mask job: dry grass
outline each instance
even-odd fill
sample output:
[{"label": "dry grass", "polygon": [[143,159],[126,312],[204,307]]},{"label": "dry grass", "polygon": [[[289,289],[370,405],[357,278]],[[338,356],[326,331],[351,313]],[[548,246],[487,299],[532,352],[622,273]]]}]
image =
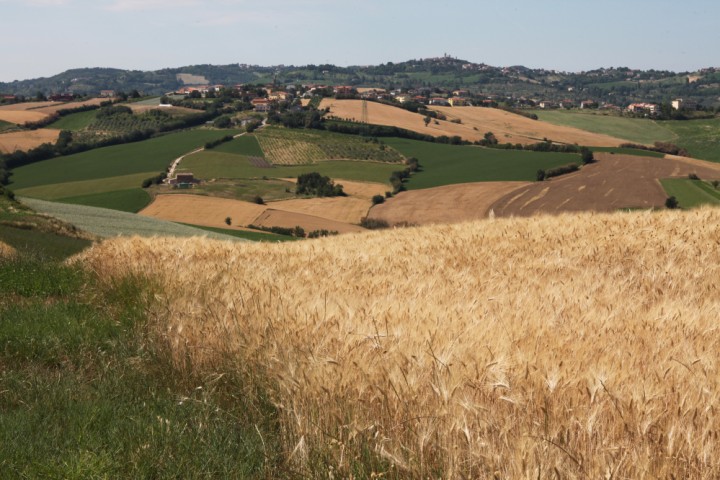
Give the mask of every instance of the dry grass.
[{"label": "dry grass", "polygon": [[278,407],[287,462],[315,478],[369,478],[373,472],[396,478],[720,478],[720,331],[716,322],[720,315],[720,209],[687,212],[672,211],[548,216],[385,231],[280,245],[231,244],[206,240],[115,239],[96,246],[79,258],[107,280],[131,272],[151,272],[165,288],[151,314],[161,338],[173,353],[179,372],[235,372],[245,376],[248,396],[260,388]]},{"label": "dry grass", "polygon": [[0,259],[12,257],[17,253],[15,249],[9,245],[0,241]]},{"label": "dry grass", "polygon": [[0,111],[24,111],[42,108],[57,105],[57,102],[47,101],[42,102],[27,102],[11,104],[0,106]]},{"label": "dry grass", "polygon": [[49,115],[35,110],[0,110],[0,120],[18,125],[22,125],[28,122],[35,122],[44,120]]},{"label": "dry grass", "polygon": [[[367,102],[368,122],[372,124],[395,126],[420,133],[435,136],[459,136],[466,140],[474,141],[483,139],[486,132],[492,131],[501,143],[512,143],[531,144],[539,142],[546,138],[556,142],[596,146],[617,146],[626,141],[605,135],[597,134],[571,127],[560,126],[534,120],[498,109],[477,107],[429,107],[446,115],[447,121],[432,122],[425,127],[424,116],[399,108],[374,102]],[[358,121],[362,118],[362,100],[345,100],[323,99],[319,108],[330,108],[330,114],[340,118]],[[454,119],[459,119],[462,123],[450,122]]]},{"label": "dry grass", "polygon": [[0,134],[0,153],[11,153],[17,150],[25,151],[36,147],[44,143],[50,143],[54,144],[59,136],[60,130],[52,129],[40,129],[36,130],[20,131]]}]

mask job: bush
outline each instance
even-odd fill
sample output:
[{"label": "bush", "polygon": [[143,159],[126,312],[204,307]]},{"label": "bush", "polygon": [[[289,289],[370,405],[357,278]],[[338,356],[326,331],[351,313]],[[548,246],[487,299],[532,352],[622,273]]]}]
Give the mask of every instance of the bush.
[{"label": "bush", "polygon": [[545,171],[545,179],[566,174],[574,172],[579,170],[579,165],[572,163],[567,165],[553,168]]},{"label": "bush", "polygon": [[296,187],[296,193],[300,195],[307,195],[323,197],[346,196],[341,185],[335,185],[334,183],[329,177],[320,175],[317,171],[298,175]]},{"label": "bush", "polygon": [[264,205],[265,203],[263,199],[260,195],[256,195],[253,199],[253,202],[259,205]]},{"label": "bush", "polygon": [[231,216],[230,218],[229,216],[225,218],[225,223],[229,226],[231,225],[232,221]]},{"label": "bush", "polygon": [[372,201],[373,205],[376,205],[384,203],[385,199],[385,196],[381,195],[376,195],[372,197]]},{"label": "bush", "polygon": [[592,151],[586,147],[581,147],[580,150],[582,160],[583,164],[589,164],[594,162],[595,161],[594,156]]},{"label": "bush", "polygon": [[360,225],[363,227],[369,229],[385,229],[390,227],[387,221],[379,219],[371,219],[366,217],[362,217]]},{"label": "bush", "polygon": [[669,209],[675,209],[679,208],[679,203],[674,195],[670,197],[665,200],[665,207]]},{"label": "bush", "polygon": [[716,180],[713,180],[711,183],[714,188],[717,189],[720,185],[720,181]]},{"label": "bush", "polygon": [[546,173],[544,169],[538,169],[536,173],[536,180],[539,181],[544,181],[546,177]]},{"label": "bush", "polygon": [[689,174],[688,175],[688,179],[693,180],[700,180],[699,176],[695,173],[691,173]]}]

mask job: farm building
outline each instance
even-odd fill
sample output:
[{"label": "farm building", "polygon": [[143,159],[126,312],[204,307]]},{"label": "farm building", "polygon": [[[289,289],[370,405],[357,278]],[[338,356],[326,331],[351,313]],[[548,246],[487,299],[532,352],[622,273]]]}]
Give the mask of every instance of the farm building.
[{"label": "farm building", "polygon": [[596,101],[592,100],[586,100],[581,102],[580,107],[582,109],[598,108],[598,104]]},{"label": "farm building", "polygon": [[627,111],[634,113],[643,113],[656,114],[660,112],[660,108],[659,105],[650,103],[632,103],[627,107]]},{"label": "farm building", "polygon": [[256,98],[251,101],[251,103],[256,111],[259,112],[266,112],[270,110],[270,100],[263,98]]},{"label": "farm building", "polygon": [[468,99],[459,97],[453,97],[448,100],[448,101],[451,106],[455,107],[462,106],[466,106],[470,105],[470,103]]},{"label": "farm building", "polygon": [[193,173],[189,172],[182,172],[184,173],[179,173],[173,178],[168,180],[168,184],[172,185],[175,188],[192,188],[193,185],[200,183],[198,179],[195,178]]},{"label": "farm building", "polygon": [[447,99],[443,98],[431,98],[429,102],[430,105],[441,106],[450,106],[450,104]]},{"label": "farm building", "polygon": [[103,97],[107,98],[114,97],[115,95],[115,91],[113,90],[101,90],[100,92],[100,96]]},{"label": "farm building", "polygon": [[695,102],[682,99],[676,99],[672,101],[672,108],[679,111],[682,110],[697,110],[697,103]]}]

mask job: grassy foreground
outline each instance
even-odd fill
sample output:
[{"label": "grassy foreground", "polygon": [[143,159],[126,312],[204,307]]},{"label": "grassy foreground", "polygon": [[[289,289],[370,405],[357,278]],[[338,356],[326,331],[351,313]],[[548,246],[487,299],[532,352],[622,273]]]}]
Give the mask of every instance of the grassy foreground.
[{"label": "grassy foreground", "polygon": [[273,412],[269,406],[264,414],[246,410],[241,398],[233,397],[243,387],[220,377],[192,377],[177,375],[165,352],[158,348],[160,343],[147,336],[148,326],[143,313],[153,286],[141,277],[116,278],[109,283],[101,282],[80,266],[70,266],[32,256],[0,258],[0,443],[0,477],[11,478],[255,478],[273,469],[264,449],[272,446]]},{"label": "grassy foreground", "polygon": [[277,408],[277,432],[263,440],[283,458],[283,477],[332,478],[720,478],[720,415],[715,407],[720,400],[720,333],[717,329],[720,209],[700,209],[687,212],[676,211],[548,216],[385,231],[282,244],[234,244],[195,239],[114,239],[91,249],[78,260],[108,282],[147,272],[162,293],[149,308],[149,336],[158,335],[177,374],[187,378],[239,378],[237,398],[250,411],[262,411],[268,401]]}]

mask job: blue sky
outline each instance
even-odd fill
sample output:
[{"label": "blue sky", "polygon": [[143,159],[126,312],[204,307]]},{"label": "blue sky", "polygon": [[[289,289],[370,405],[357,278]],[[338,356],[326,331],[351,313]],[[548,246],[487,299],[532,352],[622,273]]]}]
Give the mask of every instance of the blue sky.
[{"label": "blue sky", "polygon": [[720,3],[716,0],[517,0],[492,1],[448,0],[443,2],[424,0],[271,0],[33,0],[0,0],[0,29],[4,42],[0,81],[50,76],[71,68],[102,67],[149,70],[202,63],[221,64],[298,65],[328,63],[340,65],[365,65],[447,55],[497,66],[521,65],[568,71],[576,71],[615,66],[691,71],[710,66],[720,67]]}]

